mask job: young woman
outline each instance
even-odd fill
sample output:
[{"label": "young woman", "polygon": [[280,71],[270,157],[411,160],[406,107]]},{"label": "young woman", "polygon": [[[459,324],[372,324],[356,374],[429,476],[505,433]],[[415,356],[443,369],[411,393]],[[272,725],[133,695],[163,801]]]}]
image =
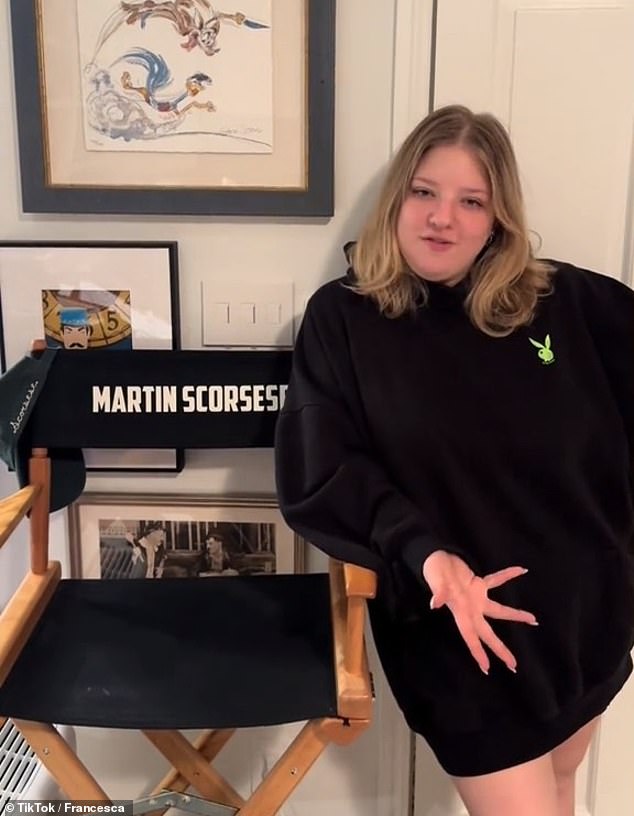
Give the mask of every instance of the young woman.
[{"label": "young woman", "polygon": [[573,816],[575,775],[602,713],[630,675],[634,631],[634,565],[631,449],[634,412],[634,292],[611,278],[559,262],[536,261],[530,247],[516,162],[507,133],[495,117],[452,105],[432,113],[411,133],[392,162],[374,212],[349,255],[352,265],[345,277],[322,286],[310,300],[296,346],[291,382],[277,430],[276,470],[281,508],[291,526],[332,556],[371,567],[379,574],[379,593],[370,610],[375,640],[387,678],[409,725],[427,740],[474,816]]}]

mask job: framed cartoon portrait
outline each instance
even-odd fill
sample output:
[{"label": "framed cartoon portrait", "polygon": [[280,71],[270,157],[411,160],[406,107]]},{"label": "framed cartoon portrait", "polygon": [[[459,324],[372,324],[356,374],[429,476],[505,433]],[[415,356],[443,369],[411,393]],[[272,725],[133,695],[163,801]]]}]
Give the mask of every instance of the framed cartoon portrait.
[{"label": "framed cartoon portrait", "polygon": [[258,575],[301,572],[303,568],[303,542],[285,523],[274,498],[265,497],[243,497],[195,495],[90,493],[86,492],[69,509],[71,576],[86,578],[117,578],[220,577],[234,575]]},{"label": "framed cartoon portrait", "polygon": [[[48,347],[69,349],[87,355],[93,350],[179,349],[179,329],[177,244],[173,242],[103,242],[0,242],[0,349],[3,370],[13,365],[31,350],[32,341],[43,338]],[[84,452],[87,468],[91,470],[179,471],[184,465],[184,453],[179,450],[160,449],[135,450],[88,449]]]},{"label": "framed cartoon portrait", "polygon": [[331,216],[333,205],[335,0],[241,0],[234,5],[200,0],[10,0],[23,208],[25,212]]}]

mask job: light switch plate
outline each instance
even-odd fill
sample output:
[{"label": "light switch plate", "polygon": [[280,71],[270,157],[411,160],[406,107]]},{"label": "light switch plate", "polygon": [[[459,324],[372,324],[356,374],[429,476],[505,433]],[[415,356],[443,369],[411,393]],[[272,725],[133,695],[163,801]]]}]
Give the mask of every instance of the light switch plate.
[{"label": "light switch plate", "polygon": [[292,347],[293,342],[293,282],[265,283],[203,280],[201,284],[202,304],[202,346]]}]

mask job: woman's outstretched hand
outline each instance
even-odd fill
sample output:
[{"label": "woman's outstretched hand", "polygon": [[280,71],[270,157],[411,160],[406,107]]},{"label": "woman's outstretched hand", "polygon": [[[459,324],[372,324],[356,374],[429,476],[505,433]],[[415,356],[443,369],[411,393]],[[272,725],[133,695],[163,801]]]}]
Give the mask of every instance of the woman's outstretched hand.
[{"label": "woman's outstretched hand", "polygon": [[510,567],[483,577],[478,577],[460,557],[439,549],[428,556],[423,565],[423,575],[432,593],[431,608],[436,610],[445,605],[451,611],[458,629],[469,650],[483,672],[488,675],[490,663],[484,644],[514,673],[517,668],[516,658],[495,633],[485,618],[490,618],[537,625],[536,617],[531,613],[506,606],[489,599],[488,592],[526,573],[527,569],[517,566]]}]

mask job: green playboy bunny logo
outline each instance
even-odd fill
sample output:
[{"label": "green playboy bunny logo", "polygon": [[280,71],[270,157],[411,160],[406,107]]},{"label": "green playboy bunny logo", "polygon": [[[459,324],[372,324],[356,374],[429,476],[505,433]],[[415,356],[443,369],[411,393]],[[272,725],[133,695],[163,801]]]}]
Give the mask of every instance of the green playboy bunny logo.
[{"label": "green playboy bunny logo", "polygon": [[544,365],[552,364],[555,360],[554,352],[551,349],[551,342],[550,335],[547,333],[543,344],[529,337],[529,340],[533,346],[539,349],[538,356]]}]

